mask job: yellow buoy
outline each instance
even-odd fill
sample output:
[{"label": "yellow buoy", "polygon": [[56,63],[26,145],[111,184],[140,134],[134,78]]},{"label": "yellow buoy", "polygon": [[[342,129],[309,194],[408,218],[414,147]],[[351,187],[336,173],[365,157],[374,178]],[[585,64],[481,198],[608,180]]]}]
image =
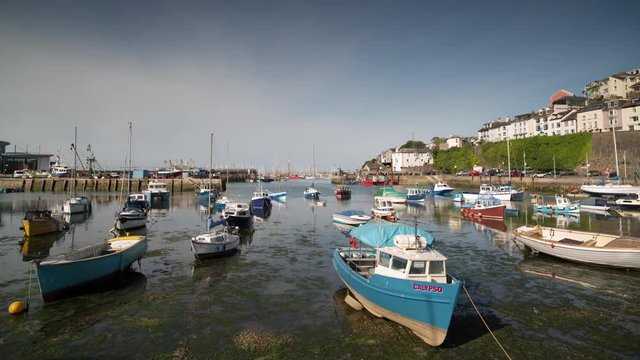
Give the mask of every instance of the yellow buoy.
[{"label": "yellow buoy", "polygon": [[16,301],[12,303],[11,303],[8,309],[9,313],[12,314],[19,314],[23,312],[27,309],[27,307],[25,303],[21,301]]}]

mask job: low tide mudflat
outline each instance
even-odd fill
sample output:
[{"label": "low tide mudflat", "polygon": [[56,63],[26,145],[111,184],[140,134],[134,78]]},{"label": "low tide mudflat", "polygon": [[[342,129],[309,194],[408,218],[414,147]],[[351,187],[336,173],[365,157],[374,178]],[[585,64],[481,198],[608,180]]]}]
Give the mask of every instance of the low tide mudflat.
[{"label": "low tide mudflat", "polygon": [[[349,308],[343,301],[345,291],[331,264],[331,250],[348,244],[348,237],[331,224],[331,214],[345,209],[370,210],[374,188],[354,186],[352,200],[336,201],[330,182],[315,182],[328,206],[319,208],[301,196],[307,180],[268,184],[271,191],[288,190],[287,203],[275,204],[270,218],[254,222],[254,230],[242,232],[242,251],[234,256],[197,262],[189,249],[189,238],[204,230],[204,213],[190,193],[174,195],[167,209],[153,210],[147,233],[150,241],[147,255],[136,270],[97,292],[46,304],[41,299],[31,257],[63,253],[73,246],[87,245],[108,237],[119,202],[117,193],[87,193],[93,200],[93,213],[87,218],[78,217],[67,233],[19,245],[23,238],[19,229],[24,210],[35,207],[40,195],[40,208],[61,208],[64,194],[13,193],[0,195],[0,304],[6,306],[31,294],[31,306],[28,314],[0,316],[0,346],[4,358],[37,359],[114,357],[119,358],[293,358],[343,359],[438,358],[504,358],[503,354],[483,325],[464,293],[460,296],[447,339],[441,348],[428,347],[408,330],[392,322]],[[422,205],[398,206],[400,220],[421,225],[436,236],[436,247],[449,258],[448,271],[466,282],[466,287],[497,338],[513,358],[638,358],[640,354],[640,272],[591,267],[540,256],[524,256],[509,234],[510,229],[525,223],[631,235],[640,235],[640,217],[616,217],[584,213],[578,217],[538,217],[531,213],[529,202],[513,204],[522,210],[519,218],[509,218],[501,224],[480,224],[461,219],[457,208],[446,198],[431,197]],[[249,200],[255,184],[229,184],[228,197]]]}]

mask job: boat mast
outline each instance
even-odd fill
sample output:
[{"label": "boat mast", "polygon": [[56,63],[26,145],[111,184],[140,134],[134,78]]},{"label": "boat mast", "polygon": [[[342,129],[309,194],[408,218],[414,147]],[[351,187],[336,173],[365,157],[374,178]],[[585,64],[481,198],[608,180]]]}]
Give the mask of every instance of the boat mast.
[{"label": "boat mast", "polygon": [[131,188],[131,184],[130,180],[131,178],[132,164],[132,123],[130,120],[129,125],[129,157],[128,161],[127,182],[127,186],[128,196],[130,193]]},{"label": "boat mast", "polygon": [[74,159],[73,176],[74,180],[73,193],[74,198],[76,196],[77,176],[77,169],[76,156],[77,136],[77,127],[76,125],[74,132],[74,142],[72,145],[72,149],[74,152]]},{"label": "boat mast", "polygon": [[613,131],[613,136],[614,150],[616,169],[616,175],[619,176],[620,176],[619,170],[618,157],[617,148],[616,133],[615,129],[617,124],[617,120],[616,122],[612,127]]},{"label": "boat mast", "polygon": [[207,212],[210,218],[211,214],[211,201],[212,181],[212,169],[213,149],[213,138],[214,134],[212,133],[211,132],[210,149],[210,153],[209,174],[209,179],[208,200],[208,208]]},{"label": "boat mast", "polygon": [[508,165],[508,174],[509,182],[511,182],[511,176],[510,159],[510,150],[509,139],[507,136],[507,147]]}]

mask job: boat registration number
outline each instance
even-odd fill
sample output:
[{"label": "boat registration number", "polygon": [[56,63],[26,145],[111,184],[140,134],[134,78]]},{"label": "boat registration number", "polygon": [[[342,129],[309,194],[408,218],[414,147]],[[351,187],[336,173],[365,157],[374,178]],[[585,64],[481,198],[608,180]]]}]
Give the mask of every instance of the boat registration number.
[{"label": "boat registration number", "polygon": [[443,293],[443,288],[439,286],[424,285],[418,284],[413,284],[413,289],[417,291],[428,292],[439,293]]}]

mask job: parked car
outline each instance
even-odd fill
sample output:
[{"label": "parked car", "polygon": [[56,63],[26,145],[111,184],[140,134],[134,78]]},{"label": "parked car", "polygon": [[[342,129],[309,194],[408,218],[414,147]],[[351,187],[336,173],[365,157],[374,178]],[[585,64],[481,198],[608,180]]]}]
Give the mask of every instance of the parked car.
[{"label": "parked car", "polygon": [[469,175],[469,171],[465,170],[463,170],[458,172],[457,171],[456,176],[465,176]]},{"label": "parked car", "polygon": [[27,178],[29,173],[29,170],[27,169],[20,169],[14,171],[13,176],[15,178]]},{"label": "parked car", "polygon": [[468,173],[469,176],[479,176],[482,174],[479,171],[475,170],[469,170]]},{"label": "parked car", "polygon": [[541,178],[552,175],[550,172],[540,172],[538,173],[534,173],[532,176],[532,177],[537,178]]},{"label": "parked car", "polygon": [[[558,172],[559,177],[560,176],[574,176],[576,175],[575,171],[569,170],[562,170]],[[599,173],[601,174],[596,176],[600,176],[603,174],[600,172]]]},{"label": "parked car", "polygon": [[498,174],[498,170],[496,169],[487,169],[484,171],[484,175],[487,176],[496,176]]},{"label": "parked car", "polygon": [[510,174],[511,177],[519,177],[524,176],[523,172],[518,170],[512,170]]},{"label": "parked car", "polygon": [[601,171],[595,170],[594,171],[590,171],[588,175],[588,176],[597,177],[603,176],[603,173]]}]

